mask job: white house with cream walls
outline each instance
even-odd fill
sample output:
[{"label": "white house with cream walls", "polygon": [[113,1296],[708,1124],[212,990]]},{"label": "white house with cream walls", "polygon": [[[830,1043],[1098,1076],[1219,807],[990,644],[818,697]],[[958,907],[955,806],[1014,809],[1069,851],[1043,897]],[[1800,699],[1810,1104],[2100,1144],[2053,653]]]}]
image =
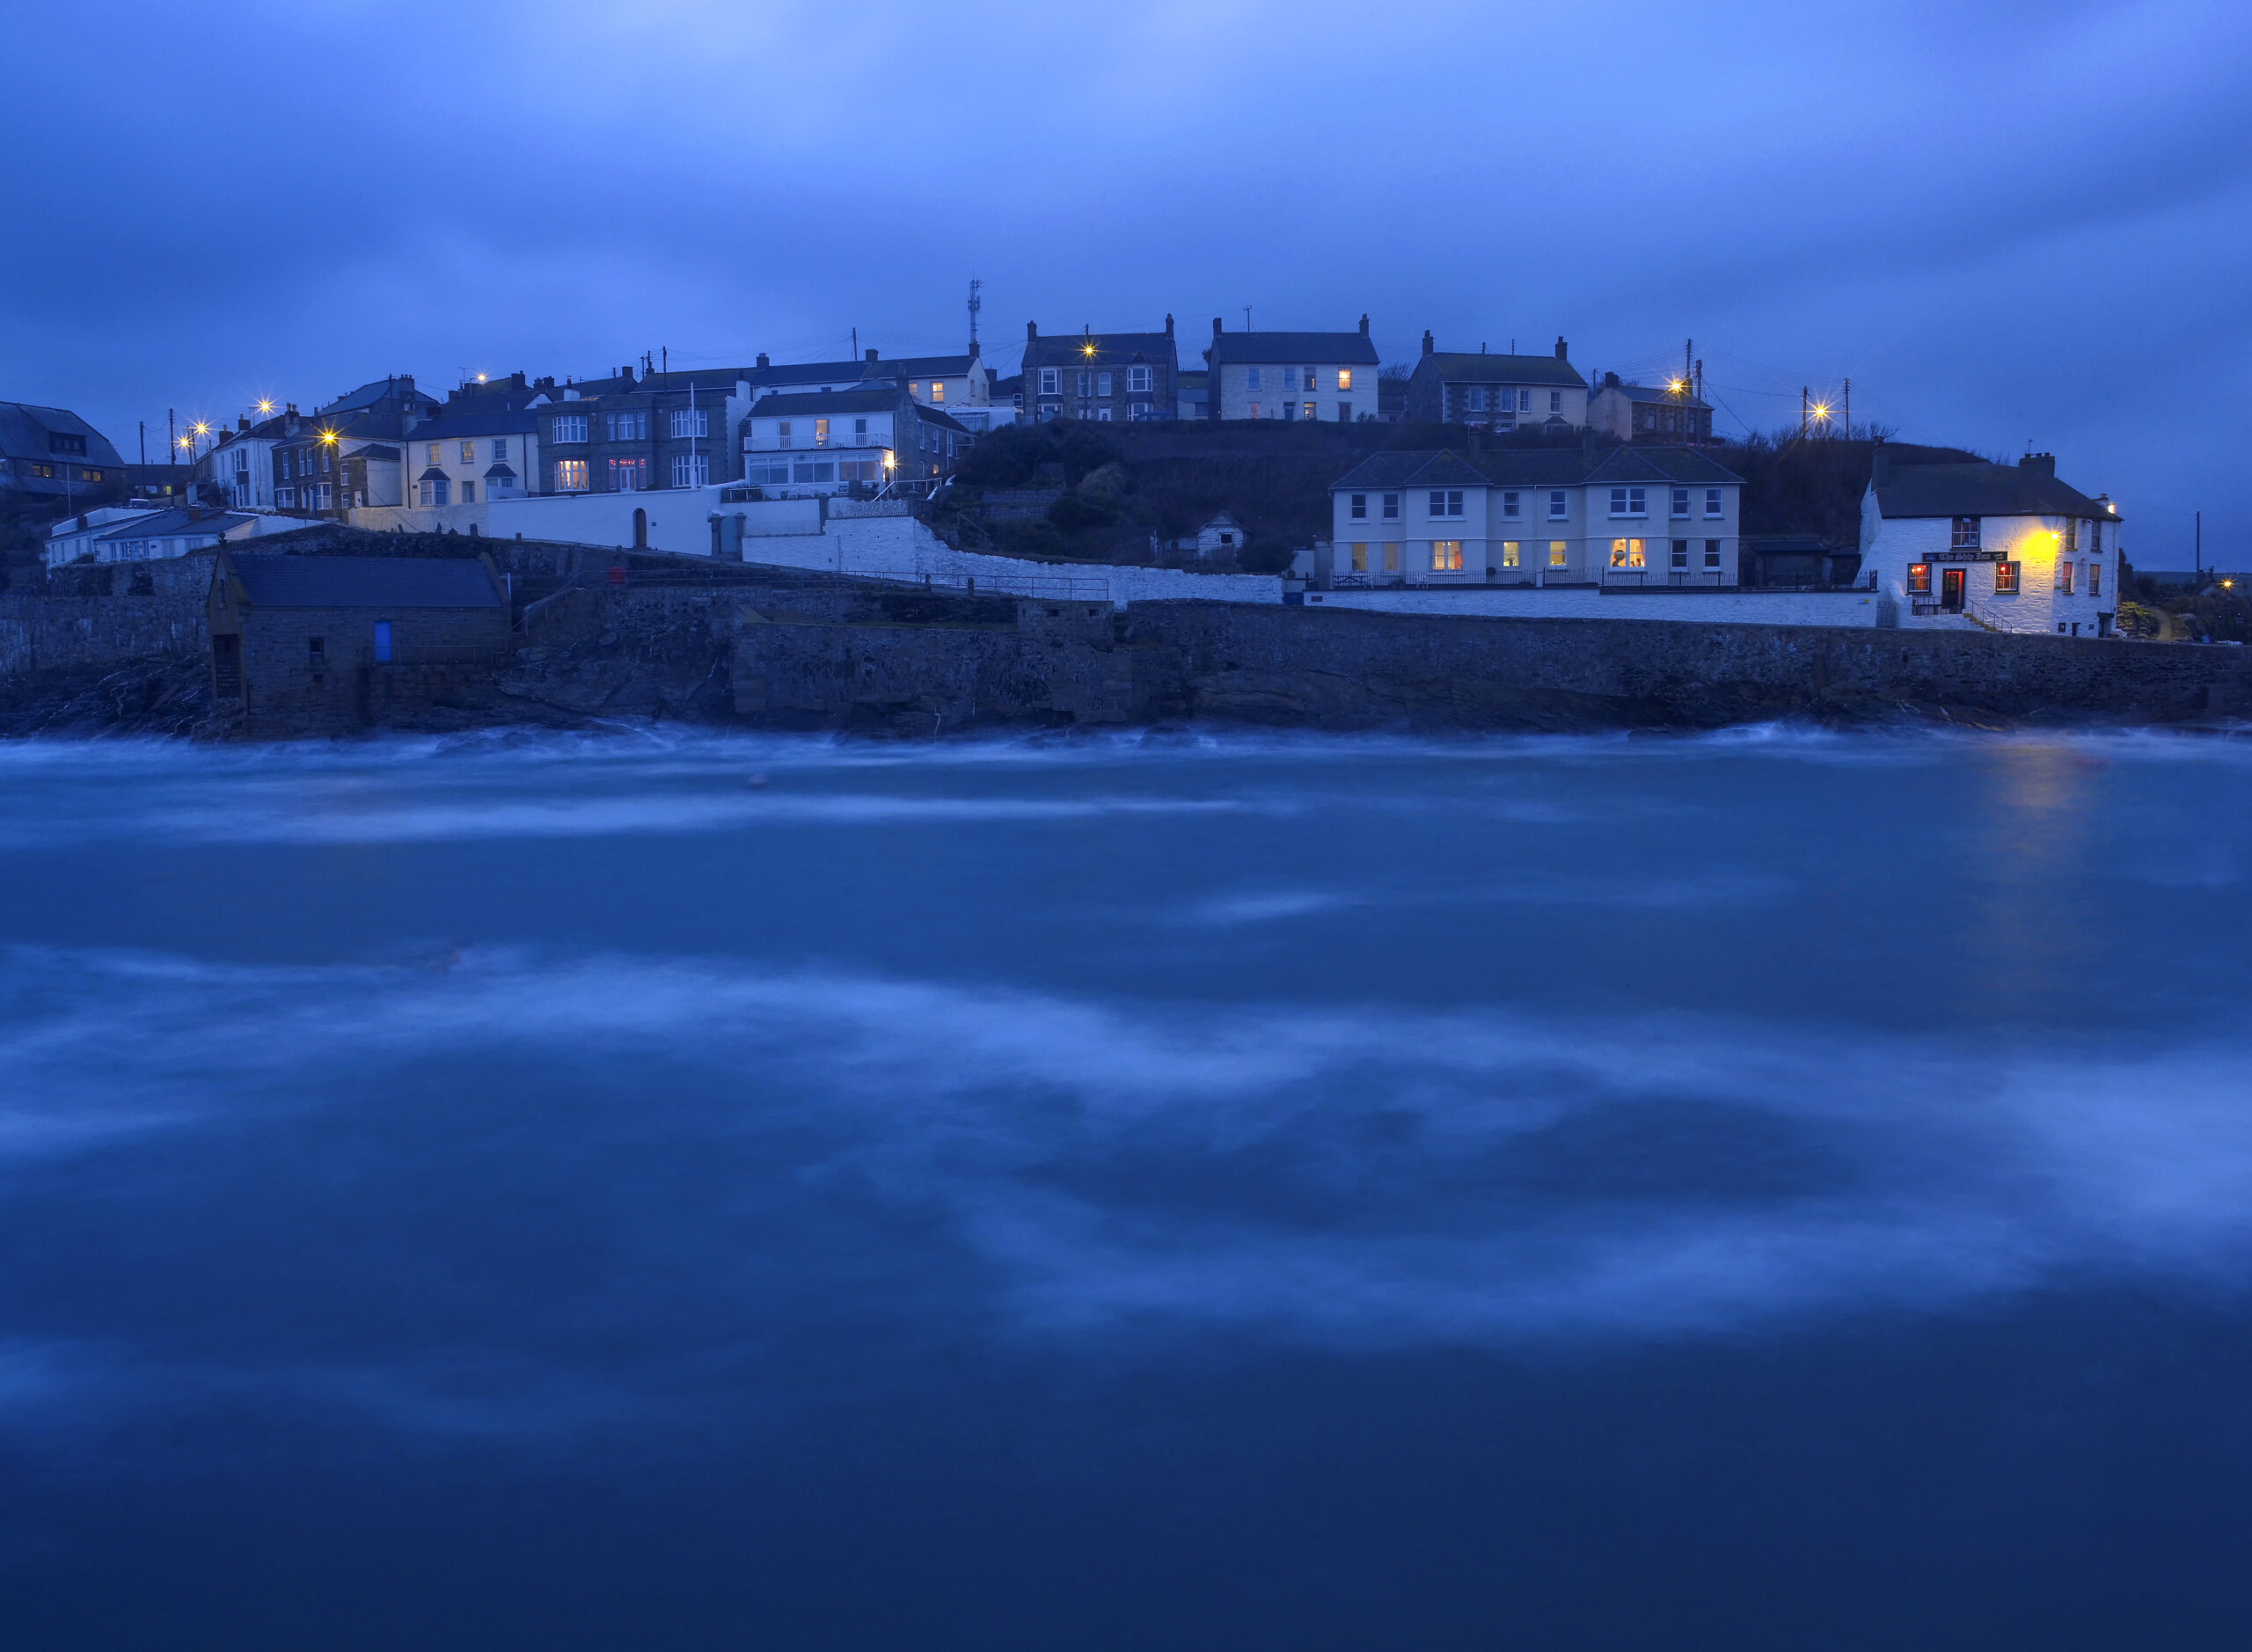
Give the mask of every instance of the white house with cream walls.
[{"label": "white house with cream walls", "polygon": [[1512,449],[1464,456],[1451,452],[1378,452],[1334,483],[1329,566],[1317,567],[1316,578],[1334,587],[1398,585],[1732,588],[1737,586],[1742,479],[1701,452],[1684,448],[1646,447],[1592,450],[1575,447]]},{"label": "white house with cream walls", "polygon": [[2108,497],[2090,498],[2056,479],[2051,455],[2029,455],[2014,466],[1988,464],[1895,464],[1880,447],[1862,505],[1861,577],[1884,599],[1878,624],[1962,627],[1974,625],[2004,632],[2094,637],[2113,635],[2118,598],[2121,521]]},{"label": "white house with cream walls", "polygon": [[405,441],[407,507],[425,509],[516,497],[537,490],[540,413],[529,406],[520,411],[456,413],[449,410],[413,430]]},{"label": "white house with cream walls", "polygon": [[1368,316],[1363,315],[1357,333],[1247,332],[1225,334],[1221,318],[1214,318],[1212,344],[1203,353],[1207,364],[1207,417],[1217,420],[1260,419],[1348,423],[1378,415],[1377,376],[1382,362],[1370,338]]}]

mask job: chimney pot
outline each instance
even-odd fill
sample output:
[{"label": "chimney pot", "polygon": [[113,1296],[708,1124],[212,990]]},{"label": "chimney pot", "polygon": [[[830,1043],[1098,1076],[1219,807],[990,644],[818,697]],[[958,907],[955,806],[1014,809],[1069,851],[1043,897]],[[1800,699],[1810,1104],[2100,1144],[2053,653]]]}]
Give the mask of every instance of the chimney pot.
[{"label": "chimney pot", "polygon": [[879,352],[877,348],[871,347],[866,350],[866,359],[868,364],[872,366],[879,361]]},{"label": "chimney pot", "polygon": [[761,370],[766,370],[770,366],[769,354],[762,352],[757,355],[757,366]]},{"label": "chimney pot", "polygon": [[1422,348],[1424,355],[1429,355],[1434,354],[1435,347],[1432,332],[1427,329],[1422,336]]},{"label": "chimney pot", "polygon": [[1165,318],[1165,333],[1169,339],[1174,335],[1174,317],[1169,312]]},{"label": "chimney pot", "polygon": [[1359,321],[1359,332],[1364,337],[1368,335],[1370,331],[1370,318],[1364,311]]},{"label": "chimney pot", "polygon": [[1566,340],[1563,336],[1559,335],[1555,347],[1555,355],[1557,360],[1568,360],[1568,348]]}]

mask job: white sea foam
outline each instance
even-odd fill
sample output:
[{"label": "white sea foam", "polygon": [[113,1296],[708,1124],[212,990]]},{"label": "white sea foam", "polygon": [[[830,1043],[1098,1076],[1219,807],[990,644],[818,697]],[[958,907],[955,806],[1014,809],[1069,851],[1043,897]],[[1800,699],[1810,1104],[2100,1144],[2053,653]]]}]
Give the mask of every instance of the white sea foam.
[{"label": "white sea foam", "polygon": [[[1344,1344],[1503,1341],[1583,1334],[1678,1334],[1877,1304],[1936,1305],[2033,1286],[2080,1268],[2229,1285],[2252,1259],[2252,1120],[2238,1050],[1982,1052],[1873,1040],[1802,1039],[1748,1023],[1535,1023],[1489,1013],[1190,1009],[838,973],[772,973],[699,961],[470,953],[448,969],[247,969],[86,954],[43,960],[75,1006],[11,1024],[0,1052],[33,1117],[91,1121],[76,1141],[38,1140],[38,1152],[99,1151],[118,1129],[253,1124],[258,1107],[340,1105],[311,1072],[371,1073],[463,1049],[515,1050],[550,1062],[632,1055],[650,1080],[618,1102],[615,1126],[691,1138],[782,1111],[821,1136],[805,1174],[846,1172],[864,1195],[946,1212],[1026,1334],[1086,1334],[1122,1322],[1227,1325]],[[1716,1196],[1708,1188],[1556,1194],[1534,1174],[1549,1133],[1629,1110],[1694,1134],[1715,1120],[1765,1121],[1832,1167],[1784,1188]],[[1204,1189],[1174,1201],[1108,1188],[1121,1152]],[[732,1097],[717,1113],[669,1113],[669,1093]],[[135,1002],[135,1040],[115,1038],[119,993]],[[1213,1193],[1235,1181],[1283,1198]]]}]

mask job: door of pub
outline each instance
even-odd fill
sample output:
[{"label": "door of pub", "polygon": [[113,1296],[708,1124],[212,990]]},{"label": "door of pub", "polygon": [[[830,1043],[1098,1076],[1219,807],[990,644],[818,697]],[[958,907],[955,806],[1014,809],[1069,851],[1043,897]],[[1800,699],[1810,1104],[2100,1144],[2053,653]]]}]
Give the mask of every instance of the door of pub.
[{"label": "door of pub", "polygon": [[1964,606],[1966,569],[1958,567],[1943,569],[1941,574],[1941,608],[1949,611],[1961,611]]}]

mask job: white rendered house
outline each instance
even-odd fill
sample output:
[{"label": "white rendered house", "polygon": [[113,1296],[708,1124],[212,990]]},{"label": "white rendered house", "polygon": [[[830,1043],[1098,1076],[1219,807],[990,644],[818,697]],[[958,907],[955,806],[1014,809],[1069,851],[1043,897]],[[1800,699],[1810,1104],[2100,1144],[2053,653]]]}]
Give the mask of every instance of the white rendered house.
[{"label": "white rendered house", "polygon": [[1207,348],[1206,413],[1210,419],[1232,420],[1257,419],[1349,423],[1378,414],[1377,380],[1381,361],[1369,334],[1369,318],[1363,315],[1357,333],[1253,332],[1225,334],[1220,318],[1214,318],[1212,344]]},{"label": "white rendered house", "polygon": [[1895,464],[1880,446],[1861,509],[1861,576],[1887,603],[1877,621],[1907,626],[1982,627],[2003,632],[2095,637],[2113,635],[2118,594],[2121,521],[2108,497],[2090,498],[2057,479],[2051,455],[2029,455],[2014,466],[1984,463],[1919,464]]}]

